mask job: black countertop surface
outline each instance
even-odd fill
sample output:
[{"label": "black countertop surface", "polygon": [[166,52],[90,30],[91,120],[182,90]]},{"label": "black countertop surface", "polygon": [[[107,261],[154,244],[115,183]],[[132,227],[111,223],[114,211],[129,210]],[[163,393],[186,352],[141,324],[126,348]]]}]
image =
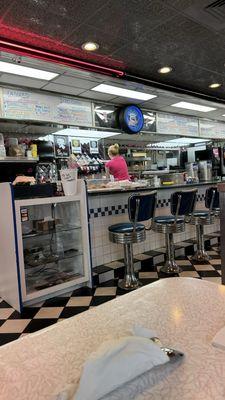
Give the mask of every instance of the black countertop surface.
[{"label": "black countertop surface", "polygon": [[220,180],[212,180],[208,181],[204,181],[204,182],[185,184],[187,183],[181,184],[169,185],[167,186],[163,185],[157,186],[137,187],[130,189],[110,189],[112,188],[106,189],[101,189],[92,191],[88,191],[88,195],[90,196],[109,195],[121,193],[127,193],[154,190],[165,190],[169,189],[188,188],[197,187],[207,185],[212,185],[221,182]]}]

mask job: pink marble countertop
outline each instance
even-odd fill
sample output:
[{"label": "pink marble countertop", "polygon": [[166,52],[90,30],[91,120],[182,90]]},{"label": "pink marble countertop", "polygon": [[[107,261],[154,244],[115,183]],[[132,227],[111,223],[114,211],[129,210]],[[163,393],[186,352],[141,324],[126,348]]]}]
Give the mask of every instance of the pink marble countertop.
[{"label": "pink marble countertop", "polygon": [[89,354],[101,344],[106,339],[116,338],[129,334],[132,326],[136,323],[155,330],[164,345],[170,346],[185,352],[185,357],[182,362],[167,364],[156,368],[139,377],[107,396],[107,400],[221,400],[225,398],[225,351],[216,348],[211,345],[211,341],[217,331],[225,325],[225,286],[217,285],[213,283],[191,278],[171,278],[163,279],[76,316],[56,324],[41,331],[24,337],[0,348],[0,400],[48,400],[59,399],[58,394],[72,383],[72,391],[76,391],[83,364]]}]

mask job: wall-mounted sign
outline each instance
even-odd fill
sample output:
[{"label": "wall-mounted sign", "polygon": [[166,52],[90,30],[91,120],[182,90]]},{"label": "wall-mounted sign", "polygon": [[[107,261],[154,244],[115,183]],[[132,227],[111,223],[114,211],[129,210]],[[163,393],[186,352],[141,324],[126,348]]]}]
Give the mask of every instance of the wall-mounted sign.
[{"label": "wall-mounted sign", "polygon": [[89,145],[90,149],[90,153],[93,154],[97,154],[99,153],[98,146],[98,141],[96,140],[90,140]]},{"label": "wall-mounted sign", "polygon": [[116,123],[117,116],[116,113],[116,107],[112,105],[102,104],[103,105],[98,104],[94,104],[94,112],[95,126],[112,128],[116,128],[118,127]]},{"label": "wall-mounted sign", "polygon": [[72,153],[81,153],[81,144],[80,140],[75,138],[71,138],[71,141]]},{"label": "wall-mounted sign", "polygon": [[176,134],[184,136],[192,136],[196,137],[199,136],[198,127],[198,119],[194,117],[185,116],[181,115],[167,113],[163,113],[159,112],[158,115],[157,128],[157,132],[161,133],[170,134]]},{"label": "wall-mounted sign", "polygon": [[54,135],[55,154],[56,157],[61,158],[65,157],[69,157],[70,152],[69,151],[69,143],[68,136],[58,135]]},{"label": "wall-mounted sign", "polygon": [[144,120],[143,131],[154,132],[156,132],[156,113],[154,112],[144,110],[143,112]]},{"label": "wall-mounted sign", "polygon": [[135,105],[130,105],[123,107],[120,111],[119,116],[119,120],[121,128],[122,129],[126,132],[131,134],[135,134],[142,130],[144,123],[144,119],[143,114],[140,108]]},{"label": "wall-mounted sign", "polygon": [[220,139],[224,139],[225,137],[225,125],[223,122],[213,121],[214,120],[201,119],[199,123],[200,129],[200,136],[204,138],[208,138],[212,139],[213,138]]},{"label": "wall-mounted sign", "polygon": [[68,96],[50,95],[16,89],[0,88],[0,115],[2,118],[18,120],[29,120],[67,124],[82,126],[92,126],[92,111],[91,102],[78,100]]}]

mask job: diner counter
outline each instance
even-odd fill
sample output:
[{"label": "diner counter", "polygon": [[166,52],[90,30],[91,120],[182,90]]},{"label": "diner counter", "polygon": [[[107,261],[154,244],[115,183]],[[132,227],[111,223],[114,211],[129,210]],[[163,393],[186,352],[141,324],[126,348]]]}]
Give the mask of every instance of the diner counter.
[{"label": "diner counter", "polygon": [[[83,366],[89,355],[99,347],[104,341],[130,335],[133,325],[138,324],[155,331],[160,339],[163,345],[177,349],[185,353],[185,357],[180,361],[166,364],[156,368],[138,377],[107,396],[103,400],[129,400],[157,400],[161,399],[174,400],[224,400],[225,390],[225,351],[212,346],[211,342],[214,336],[225,324],[225,287],[206,281],[190,278],[170,278],[161,280],[63,321],[42,330],[19,339],[0,348],[0,400],[7,400],[72,400],[77,389]],[[65,390],[65,397],[57,396]],[[70,395],[66,395],[68,389],[70,389]]]},{"label": "diner counter", "polygon": [[[198,189],[196,207],[199,209],[205,209],[205,190],[211,186],[220,182],[213,180],[211,181],[203,182],[191,184],[175,185],[155,187],[144,187],[133,189],[114,190],[106,189],[88,193],[89,221],[92,252],[92,266],[95,267],[103,265],[104,266],[113,261],[121,260],[124,256],[123,251],[123,246],[118,245],[110,242],[109,239],[108,227],[114,224],[128,221],[128,199],[131,193],[145,193],[153,190],[157,190],[157,202],[156,215],[170,215],[170,202],[171,194],[177,190],[196,188]],[[146,252],[165,247],[165,235],[148,230],[146,233],[146,240],[142,243],[136,243],[133,247],[134,255],[140,255]],[[185,232],[174,234],[174,241],[176,243],[196,237],[196,229],[194,225],[186,224],[185,228]],[[205,235],[219,230],[219,218],[213,224],[205,226]],[[113,279],[113,275],[109,272],[105,272],[107,279]],[[160,259],[158,262],[164,261]]]},{"label": "diner counter", "polygon": [[114,188],[110,187],[110,188],[89,189],[88,190],[88,194],[89,196],[100,195],[106,195],[110,193],[112,194],[115,193],[122,193],[126,192],[129,193],[139,191],[159,190],[168,189],[190,188],[203,186],[217,184],[221,182],[220,180],[209,180],[211,181],[206,181],[197,183],[193,183],[187,184],[188,183],[179,184],[165,185],[153,186],[155,185],[147,186],[138,186],[140,187],[135,186],[132,188]]}]

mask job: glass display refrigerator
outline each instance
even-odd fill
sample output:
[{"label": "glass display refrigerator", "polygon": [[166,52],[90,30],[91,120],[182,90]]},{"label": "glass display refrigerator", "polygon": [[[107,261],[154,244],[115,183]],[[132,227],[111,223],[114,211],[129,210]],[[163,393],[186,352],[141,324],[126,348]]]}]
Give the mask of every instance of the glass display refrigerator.
[{"label": "glass display refrigerator", "polygon": [[1,236],[0,247],[0,296],[12,306],[19,311],[26,305],[30,304],[71,291],[83,285],[91,286],[91,268],[88,219],[85,183],[81,179],[78,183],[78,190],[76,195],[70,196],[24,199],[15,201],[13,187],[8,183],[0,183],[0,196],[1,200],[0,219]]}]

